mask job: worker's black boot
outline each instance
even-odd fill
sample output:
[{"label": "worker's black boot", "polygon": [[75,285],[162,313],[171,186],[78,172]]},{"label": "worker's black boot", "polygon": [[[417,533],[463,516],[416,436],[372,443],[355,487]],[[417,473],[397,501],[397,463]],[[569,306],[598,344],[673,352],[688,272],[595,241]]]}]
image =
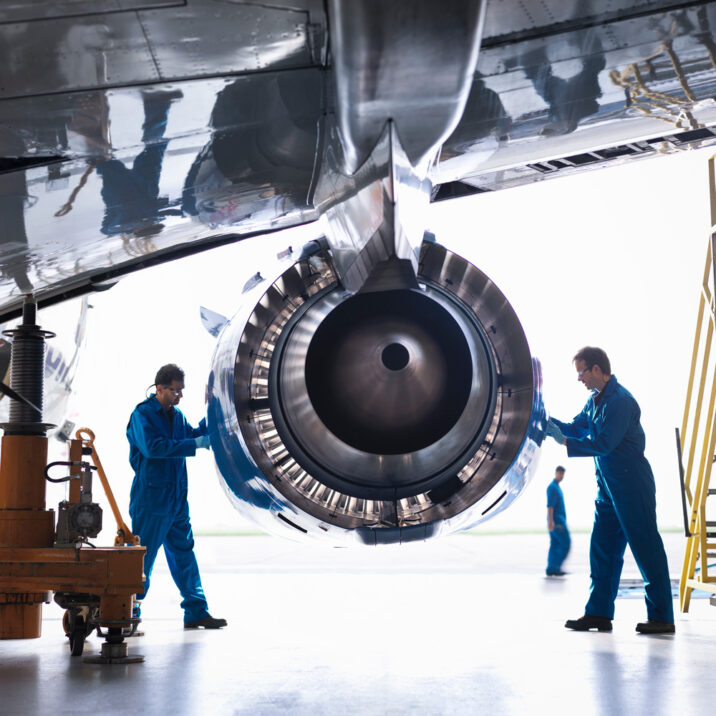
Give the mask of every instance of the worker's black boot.
[{"label": "worker's black boot", "polygon": [[227,626],[227,622],[225,619],[217,618],[207,615],[207,616],[199,620],[191,622],[184,622],[184,629],[195,629],[199,628],[210,629],[218,629]]},{"label": "worker's black boot", "polygon": [[586,614],[579,618],[574,620],[568,620],[564,623],[566,628],[578,631],[588,631],[594,629],[600,632],[612,632],[612,620],[606,617]]},{"label": "worker's black boot", "polygon": [[649,620],[646,622],[641,622],[636,625],[636,632],[644,634],[675,634],[675,627],[674,623],[657,621],[653,620]]}]

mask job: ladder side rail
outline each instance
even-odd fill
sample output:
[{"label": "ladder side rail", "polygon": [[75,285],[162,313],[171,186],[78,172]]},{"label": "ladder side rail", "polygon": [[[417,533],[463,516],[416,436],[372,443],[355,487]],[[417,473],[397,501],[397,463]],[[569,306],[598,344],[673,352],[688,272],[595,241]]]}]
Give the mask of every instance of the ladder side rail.
[{"label": "ladder side rail", "polygon": [[692,532],[687,541],[681,577],[679,585],[679,596],[680,608],[683,613],[689,612],[691,594],[694,588],[688,583],[694,578],[696,563],[698,555],[699,541],[698,536]]},{"label": "ladder side rail", "polygon": [[[708,534],[706,522],[705,504],[709,494],[709,486],[713,463],[713,456],[716,445],[716,424],[714,420],[714,408],[716,404],[716,369],[713,374],[706,429],[704,434],[692,512],[692,532],[696,533],[700,548],[700,560],[701,568],[700,581],[708,581],[708,557],[707,552]],[[693,578],[695,574],[691,573],[688,578]]]},{"label": "ladder side rail", "polygon": [[[699,308],[697,321],[695,329],[695,335],[688,381],[687,386],[687,391],[680,435],[682,460],[686,458],[687,462],[693,450],[694,441],[692,431],[696,432],[693,423],[693,416],[691,415],[694,386],[697,380],[696,371],[701,350],[702,333],[704,322],[704,300],[702,294],[699,301]],[[684,484],[686,493],[690,501],[692,501],[691,480],[691,472],[688,466],[684,466]],[[693,464],[693,456],[690,463]]]},{"label": "ladder side rail", "polygon": [[691,498],[689,494],[688,500],[685,483],[685,475],[682,456],[682,446],[680,433],[678,428],[675,428],[676,445],[677,453],[677,465],[679,474],[683,520],[685,537],[688,538],[691,536],[689,530],[689,516]]},{"label": "ladder side rail", "polygon": [[[699,294],[699,304],[692,355],[681,433],[682,445],[682,455],[688,454],[684,481],[686,493],[691,503],[693,500],[691,483],[694,455],[698,438],[700,415],[700,407],[702,403],[704,386],[706,377],[705,368],[708,364],[708,355],[703,359],[700,365],[699,380],[700,388],[694,416],[691,416],[693,390],[697,377],[698,357],[702,350],[702,340],[706,309],[711,306],[711,295],[708,284],[712,269],[714,254],[711,240],[707,244],[707,254],[702,277],[701,288]],[[714,330],[713,324],[708,321],[707,326],[706,350],[710,353],[710,341],[707,335]],[[689,430],[689,417],[693,417],[691,430]]]},{"label": "ladder side rail", "polygon": [[710,321],[707,325],[706,337],[703,356],[699,372],[699,383],[696,404],[693,419],[692,431],[689,437],[689,450],[686,468],[685,483],[687,490],[690,490],[693,472],[694,462],[698,440],[699,432],[701,428],[701,416],[706,384],[714,330],[713,324]]},{"label": "ladder side rail", "polygon": [[[692,352],[684,411],[682,420],[681,431],[682,440],[685,440],[688,433],[689,420],[693,395],[693,388],[696,378],[696,368],[701,346],[701,336],[704,322],[705,304],[703,293],[700,293],[698,314],[694,334],[695,334]],[[682,451],[685,447],[682,442]]]}]

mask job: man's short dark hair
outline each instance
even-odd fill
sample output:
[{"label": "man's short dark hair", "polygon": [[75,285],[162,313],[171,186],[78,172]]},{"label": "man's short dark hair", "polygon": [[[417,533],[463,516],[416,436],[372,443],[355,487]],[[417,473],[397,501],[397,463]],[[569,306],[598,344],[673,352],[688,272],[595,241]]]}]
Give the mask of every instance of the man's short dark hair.
[{"label": "man's short dark hair", "polygon": [[610,362],[605,351],[597,347],[586,346],[580,349],[573,358],[573,362],[582,361],[586,364],[587,369],[591,369],[594,365],[598,365],[604,375],[611,375],[611,371]]},{"label": "man's short dark hair", "polygon": [[154,385],[157,386],[168,386],[175,381],[184,381],[184,371],[175,364],[168,364],[161,367],[156,374]]},{"label": "man's short dark hair", "polygon": [[566,468],[560,465],[559,465],[555,468],[555,472],[560,472],[564,473],[566,472]]}]

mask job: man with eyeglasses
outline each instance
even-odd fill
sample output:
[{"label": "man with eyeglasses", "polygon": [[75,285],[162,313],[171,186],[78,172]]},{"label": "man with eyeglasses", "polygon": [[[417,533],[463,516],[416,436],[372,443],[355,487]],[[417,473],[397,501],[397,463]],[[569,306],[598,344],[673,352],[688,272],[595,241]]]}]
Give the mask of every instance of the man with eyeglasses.
[{"label": "man with eyeglasses", "polygon": [[565,628],[581,631],[611,631],[625,548],[629,545],[644,580],[648,621],[636,624],[636,631],[645,634],[671,634],[675,632],[671,586],[666,555],[657,526],[656,515],[655,482],[650,465],[644,455],[645,437],[640,421],[640,409],[635,399],[612,375],[609,359],[603,349],[585,346],[573,358],[578,380],[592,392],[583,410],[569,423],[549,418],[546,433],[566,448],[569,457],[593,456],[595,462],[598,491],[595,503],[595,515],[590,547],[591,591],[583,617],[565,622]]},{"label": "man with eyeglasses", "polygon": [[198,566],[194,552],[194,541],[188,510],[186,457],[195,455],[197,448],[210,448],[206,420],[202,419],[197,429],[192,427],[177,406],[181,399],[184,387],[184,373],[177,365],[169,364],[160,368],[156,375],[154,385],[157,390],[133,410],[126,432],[130,447],[130,462],[135,473],[130,495],[130,515],[132,519],[132,531],[139,536],[146,549],[144,564],[144,593],[135,595],[138,602],[145,598],[149,589],[152,570],[159,548],[163,546],[171,574],[183,597],[184,627],[188,629],[202,628],[215,629],[228,625],[226,620],[214,618],[210,614],[202,586]]}]

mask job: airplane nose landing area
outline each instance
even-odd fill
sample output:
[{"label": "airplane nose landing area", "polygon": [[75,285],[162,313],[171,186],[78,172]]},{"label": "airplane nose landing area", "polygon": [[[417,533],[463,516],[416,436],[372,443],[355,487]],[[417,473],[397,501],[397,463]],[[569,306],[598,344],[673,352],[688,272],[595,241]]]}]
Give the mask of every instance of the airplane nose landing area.
[{"label": "airplane nose landing area", "polygon": [[263,281],[245,296],[246,304],[220,336],[213,361],[209,415],[212,444],[225,488],[237,509],[269,531],[326,538],[337,543],[354,540],[371,543],[406,541],[464,529],[494,515],[515,499],[529,480],[542,438],[540,424],[543,414],[539,366],[531,357],[525,335],[512,308],[494,284],[473,265],[439,245],[425,243],[421,252],[417,288],[349,293],[338,280],[329,253],[322,250],[284,270],[269,286]]}]

